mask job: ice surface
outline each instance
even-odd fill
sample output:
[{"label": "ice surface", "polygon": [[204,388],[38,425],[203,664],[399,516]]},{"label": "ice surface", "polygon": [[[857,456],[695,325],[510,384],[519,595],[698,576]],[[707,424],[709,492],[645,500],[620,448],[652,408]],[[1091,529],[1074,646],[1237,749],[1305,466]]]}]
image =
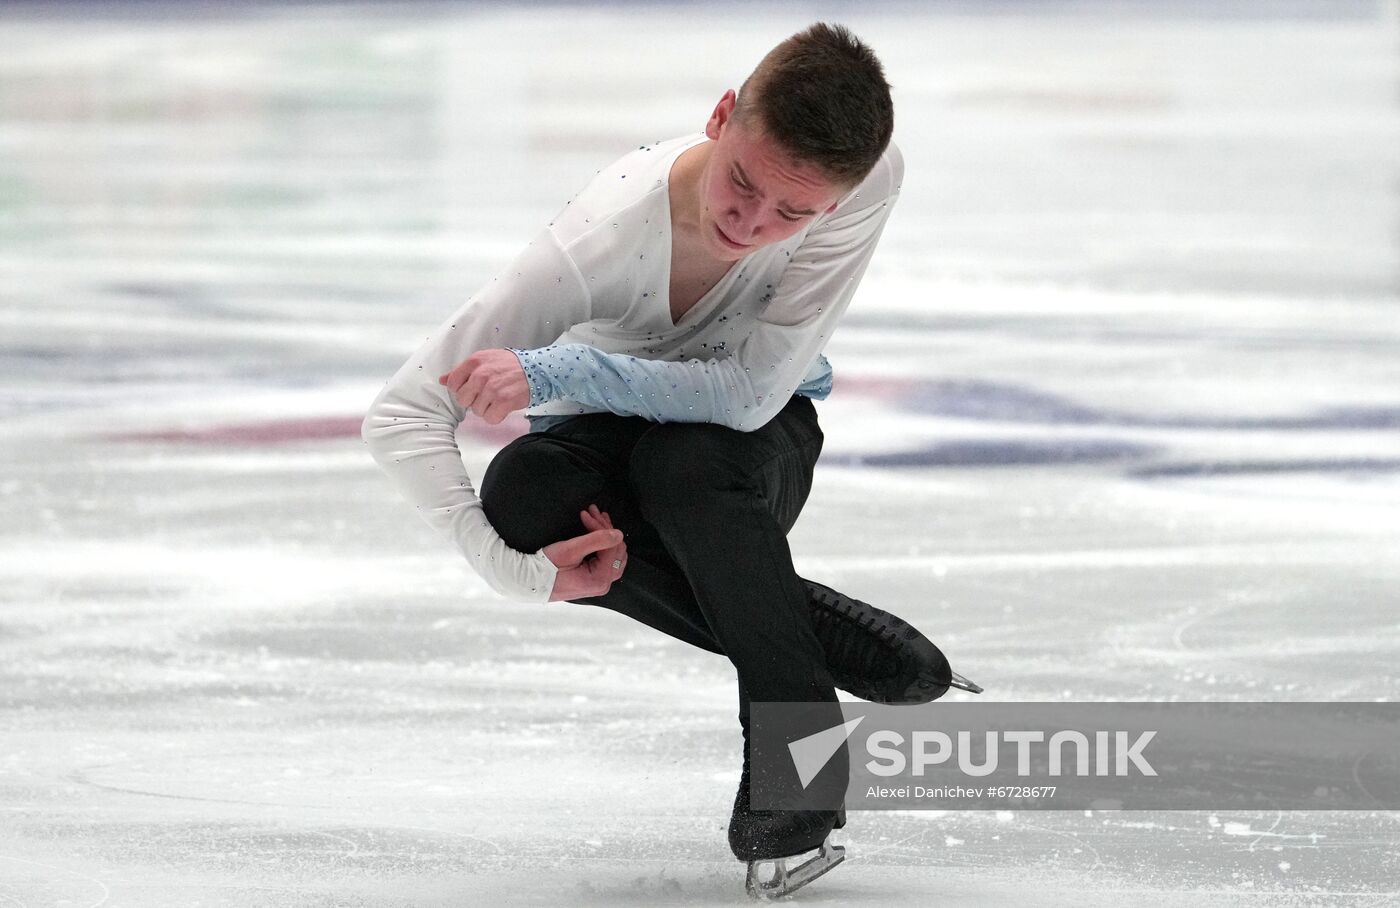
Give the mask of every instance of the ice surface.
[{"label": "ice surface", "polygon": [[[515,8],[507,5],[342,7],[5,6],[0,17],[0,416],[0,906],[702,905],[743,903],[742,870],[723,841],[740,755],[730,667],[597,608],[501,603],[390,491],[357,439],[361,411],[413,346],[605,163],[637,144],[700,129],[711,106],[771,44],[820,14],[850,22],[887,60],[909,172],[902,198],[848,321],[829,349],[838,387],[821,411],[829,442],[812,497],[792,539],[800,571],[892,609],[925,629],[993,699],[1394,699],[1400,662],[1400,17],[1395,3],[1122,5],[1113,3]],[[1014,812],[853,813],[847,862],[797,897],[815,905],[1380,905],[1400,901],[1400,823],[1393,813]],[[476,477],[509,432],[467,427],[462,444]]]}]

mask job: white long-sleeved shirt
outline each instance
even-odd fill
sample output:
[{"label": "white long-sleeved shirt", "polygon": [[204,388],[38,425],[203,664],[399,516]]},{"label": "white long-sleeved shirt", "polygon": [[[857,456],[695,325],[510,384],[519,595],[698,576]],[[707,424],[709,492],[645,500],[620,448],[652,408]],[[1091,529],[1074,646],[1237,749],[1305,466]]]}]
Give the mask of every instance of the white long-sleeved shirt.
[{"label": "white long-sleeved shirt", "polygon": [[894,144],[862,183],[786,241],[757,249],[739,262],[677,322],[672,322],[668,295],[672,243],[668,183],[671,166],[682,152],[706,139],[699,134],[637,149],[604,170],[534,239],[512,264],[450,317],[389,381],[370,407],[362,432],[372,454],[402,494],[455,546],[494,589],[516,600],[547,601],[557,571],[542,552],[524,553],[508,548],[487,521],[455,442],[455,430],[466,414],[437,379],[479,349],[510,348],[520,357],[532,390],[530,415],[540,417],[609,412],[665,421],[713,422],[748,432],[767,423],[795,392],[821,397],[830,386],[830,368],[821,354],[866,269],[903,179],[903,160]]}]

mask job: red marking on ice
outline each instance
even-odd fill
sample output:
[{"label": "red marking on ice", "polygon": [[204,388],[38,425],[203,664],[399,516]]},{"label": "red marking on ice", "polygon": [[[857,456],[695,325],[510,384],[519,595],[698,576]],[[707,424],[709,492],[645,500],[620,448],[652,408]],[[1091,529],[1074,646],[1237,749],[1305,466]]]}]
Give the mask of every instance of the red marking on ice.
[{"label": "red marking on ice", "polygon": [[[176,428],[103,435],[106,440],[124,442],[163,442],[208,445],[243,446],[273,445],[297,442],[359,438],[363,417],[358,415],[295,418],[217,425],[195,428]],[[916,380],[894,377],[877,377],[837,375],[833,392],[886,400],[906,396],[916,384]],[[502,446],[529,431],[528,421],[518,412],[494,427],[469,416],[458,428],[458,434],[486,443]]]},{"label": "red marking on ice", "polygon": [[[141,432],[110,434],[103,436],[106,440],[132,442],[166,442],[215,445],[252,446],[308,441],[359,438],[363,416],[336,416],[332,417],[308,417],[211,426],[201,428],[156,430]],[[459,434],[490,443],[503,445],[528,431],[528,422],[517,413],[494,427],[471,417],[458,427]]]}]

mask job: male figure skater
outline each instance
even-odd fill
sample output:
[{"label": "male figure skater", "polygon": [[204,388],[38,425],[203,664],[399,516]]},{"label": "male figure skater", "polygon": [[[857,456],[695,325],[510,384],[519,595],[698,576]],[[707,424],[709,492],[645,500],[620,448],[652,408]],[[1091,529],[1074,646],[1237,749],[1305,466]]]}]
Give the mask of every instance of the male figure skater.
[{"label": "male figure skater", "polygon": [[[469,301],[402,367],[375,401],[364,424],[364,439],[403,494],[456,545],[495,590],[517,599],[584,602],[608,607],[734,662],[746,742],[750,701],[826,703],[828,726],[842,722],[833,685],[880,702],[925,702],[966,681],[952,673],[938,648],[899,618],[796,575],[786,538],[807,497],[823,438],[813,403],[830,392],[833,370],[821,354],[866,269],[899,191],[904,162],[891,141],[894,113],[882,66],[870,49],[842,27],[817,24],[774,47],[740,89],[723,94],[700,134],[638,148],[597,175],[500,276]],[[730,848],[754,870],[755,864],[822,847],[821,854],[790,874],[780,889],[790,891],[841,860],[824,842],[844,819],[839,811],[753,811],[747,753],[729,830]],[[492,424],[528,407],[532,431],[503,449],[491,463],[476,497],[454,441],[455,427],[470,412]],[[844,780],[845,751],[831,765]]]}]

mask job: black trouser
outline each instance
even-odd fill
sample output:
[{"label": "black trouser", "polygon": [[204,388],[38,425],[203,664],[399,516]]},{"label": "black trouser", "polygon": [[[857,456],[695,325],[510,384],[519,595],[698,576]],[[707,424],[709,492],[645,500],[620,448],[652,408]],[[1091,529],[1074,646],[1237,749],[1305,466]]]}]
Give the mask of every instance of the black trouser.
[{"label": "black trouser", "polygon": [[837,702],[822,647],[813,630],[807,590],[795,572],[786,538],[807,498],[823,438],[811,400],[796,396],[763,428],[747,433],[714,424],[690,423],[657,424],[638,417],[597,414],[576,416],[548,430],[520,437],[499,452],[482,478],[481,496],[487,518],[509,546],[527,552],[586,532],[577,515],[596,503],[626,535],[628,560],[625,572],[606,595],[580,601],[609,608],[698,647],[726,655],[735,665],[739,680],[741,721],[747,730],[750,701]]}]

